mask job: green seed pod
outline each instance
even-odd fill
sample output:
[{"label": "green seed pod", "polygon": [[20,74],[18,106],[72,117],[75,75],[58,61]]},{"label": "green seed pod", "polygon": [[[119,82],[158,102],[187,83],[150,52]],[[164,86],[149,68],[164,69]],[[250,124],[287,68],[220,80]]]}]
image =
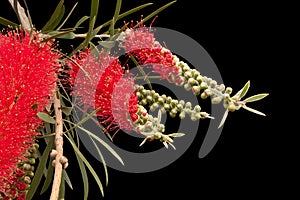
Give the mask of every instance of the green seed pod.
[{"label": "green seed pod", "polygon": [[28,171],[32,170],[31,169],[31,165],[27,163],[24,163],[23,166],[23,170]]},{"label": "green seed pod", "polygon": [[160,105],[163,105],[164,103],[164,99],[161,97],[159,97],[157,101]]},{"label": "green seed pod", "polygon": [[188,79],[192,77],[192,73],[190,71],[186,71],[184,74],[184,78]]},{"label": "green seed pod", "polygon": [[188,80],[188,84],[191,86],[193,86],[195,83],[195,79],[193,78],[189,78]]},{"label": "green seed pod", "polygon": [[141,102],[142,105],[146,105],[147,103],[147,99],[142,99]]},{"label": "green seed pod", "polygon": [[172,99],[169,95],[166,99],[166,101],[169,105],[171,103]]},{"label": "green seed pod", "polygon": [[198,75],[198,77],[197,75],[195,79],[201,84],[203,80],[201,75]]}]

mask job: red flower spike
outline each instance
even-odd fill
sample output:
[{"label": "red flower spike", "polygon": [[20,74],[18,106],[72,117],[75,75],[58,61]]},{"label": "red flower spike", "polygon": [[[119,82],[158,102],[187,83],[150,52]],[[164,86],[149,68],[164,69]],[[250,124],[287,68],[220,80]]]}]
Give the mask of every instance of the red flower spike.
[{"label": "red flower spike", "polygon": [[24,156],[26,152],[35,141],[35,136],[39,134],[36,130],[43,122],[37,117],[37,113],[43,111],[46,106],[50,104],[50,96],[54,94],[57,79],[56,72],[59,66],[57,61],[59,57],[58,53],[54,51],[53,40],[43,43],[37,32],[31,36],[26,32],[9,31],[6,35],[0,34],[0,127],[0,198],[8,191],[9,187],[16,184],[18,174],[14,173],[17,169],[17,163],[26,160]]},{"label": "red flower spike", "polygon": [[174,57],[170,51],[164,48],[155,40],[153,31],[150,30],[145,27],[142,27],[137,29],[129,29],[125,30],[123,39],[120,47],[124,48],[129,55],[133,55],[138,61],[139,65],[152,65],[153,72],[157,73],[161,75],[161,79],[169,79],[167,78],[173,75],[177,76],[179,68],[176,65]]}]

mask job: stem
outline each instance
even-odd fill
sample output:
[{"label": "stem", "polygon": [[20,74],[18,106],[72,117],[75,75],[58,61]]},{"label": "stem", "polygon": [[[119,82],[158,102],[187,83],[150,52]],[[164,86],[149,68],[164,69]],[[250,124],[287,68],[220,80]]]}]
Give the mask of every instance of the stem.
[{"label": "stem", "polygon": [[18,12],[20,22],[24,30],[31,30],[31,27],[29,19],[25,12],[25,10],[19,3],[18,1],[17,4],[17,10],[14,6],[14,0],[8,0],[15,12]]},{"label": "stem", "polygon": [[59,191],[61,182],[62,172],[62,165],[60,161],[63,156],[63,125],[62,118],[61,103],[57,93],[54,98],[54,109],[56,117],[55,139],[55,143],[56,151],[59,153],[56,155],[55,162],[55,171],[50,200],[57,200],[59,195]]},{"label": "stem", "polygon": [[[100,35],[95,35],[94,38],[99,38],[100,39],[104,38],[108,38],[111,36],[108,34],[102,34]],[[75,34],[75,37],[78,38],[86,38],[87,36],[87,34]]]}]

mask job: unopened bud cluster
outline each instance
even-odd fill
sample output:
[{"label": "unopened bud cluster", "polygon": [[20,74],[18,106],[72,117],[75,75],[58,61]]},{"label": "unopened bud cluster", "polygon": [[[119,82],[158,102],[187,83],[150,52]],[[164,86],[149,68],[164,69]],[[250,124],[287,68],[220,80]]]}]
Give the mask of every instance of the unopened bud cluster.
[{"label": "unopened bud cluster", "polygon": [[164,94],[162,95],[159,94],[153,90],[148,90],[146,89],[142,86],[138,86],[137,93],[137,95],[139,99],[139,101],[143,106],[148,105],[150,106],[150,111],[154,111],[159,108],[163,113],[167,112],[172,117],[176,117],[178,114],[181,119],[186,118],[186,114],[190,116],[191,120],[195,121],[200,119],[209,118],[210,118],[209,114],[205,112],[201,112],[201,106],[197,105],[193,107],[191,103],[190,102],[186,102],[183,100],[177,101],[179,100],[174,99],[171,97]]},{"label": "unopened bud cluster", "polygon": [[170,74],[168,78],[169,81],[174,83],[179,86],[181,86],[188,91],[192,91],[194,95],[199,96],[203,99],[211,98],[212,104],[218,104],[223,101],[224,107],[230,111],[234,111],[234,110],[238,109],[238,105],[235,104],[230,97],[231,92],[232,94],[232,87],[227,87],[223,84],[217,84],[217,82],[211,78],[201,75],[200,72],[195,69],[191,69],[187,64],[182,61],[177,61],[177,57],[175,57],[177,62],[176,68],[178,69],[178,75]]}]

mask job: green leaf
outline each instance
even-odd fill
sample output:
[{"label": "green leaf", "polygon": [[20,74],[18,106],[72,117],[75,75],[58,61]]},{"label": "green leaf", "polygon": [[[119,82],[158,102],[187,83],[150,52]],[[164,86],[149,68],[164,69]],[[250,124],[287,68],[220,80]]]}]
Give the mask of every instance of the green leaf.
[{"label": "green leaf", "polygon": [[173,134],[169,134],[168,136],[173,137],[181,137],[185,135],[184,133],[171,133]]},{"label": "green leaf", "polygon": [[18,24],[15,23],[10,21],[11,20],[6,19],[2,17],[0,17],[0,24],[4,25],[5,26],[9,26],[18,27]]},{"label": "green leaf", "polygon": [[104,141],[88,130],[80,126],[78,126],[78,128],[85,132],[90,136],[93,138],[105,147],[118,161],[119,159],[119,161],[123,166],[124,164],[124,163],[120,156],[116,153],[118,152],[113,151],[115,150],[113,149]]},{"label": "green leaf", "polygon": [[43,153],[39,162],[39,164],[36,170],[35,174],[31,183],[30,188],[26,196],[26,200],[28,200],[32,199],[32,198],[35,193],[37,189],[40,184],[40,182],[42,178],[44,169],[45,169],[47,161],[49,157],[49,154],[53,146],[54,141],[54,137],[51,137]]},{"label": "green leaf", "polygon": [[238,91],[234,96],[235,98],[236,96],[238,100],[239,98],[239,100],[245,96],[248,91],[248,90],[250,86],[250,81],[248,81],[241,90]]},{"label": "green leaf", "polygon": [[63,4],[64,4],[64,0],[61,0],[58,4],[56,8],[48,21],[42,29],[42,32],[45,32],[50,31],[55,29],[55,28],[60,22],[63,17],[65,10],[65,8]]},{"label": "green leaf", "polygon": [[98,43],[102,46],[107,49],[110,49],[114,47],[115,43],[115,41],[99,41]]},{"label": "green leaf", "polygon": [[64,169],[63,171],[64,175],[64,179],[70,188],[73,190],[73,187],[70,179],[66,171]]},{"label": "green leaf", "polygon": [[[123,18],[140,10],[153,4],[154,3],[148,3],[141,5],[125,12],[119,15],[117,19],[118,20]],[[103,27],[105,27],[111,24],[112,20],[110,20],[106,22],[101,25]]]},{"label": "green leaf", "polygon": [[227,118],[229,111],[227,108],[224,114],[218,127],[219,128],[223,126]]},{"label": "green leaf", "polygon": [[79,28],[80,25],[88,19],[89,19],[89,16],[84,16],[79,20],[78,21],[75,25],[74,27],[75,29]]},{"label": "green leaf", "polygon": [[152,85],[149,79],[147,78],[147,74],[145,73],[143,69],[139,64],[136,59],[132,56],[130,56],[131,60],[133,61],[137,68],[144,78],[144,79],[148,85],[150,89],[151,91],[152,89]]},{"label": "green leaf", "polygon": [[106,187],[108,184],[108,173],[107,169],[106,162],[100,150],[96,144],[93,138],[90,137],[92,136],[89,136],[92,141],[94,146],[96,149],[100,159],[101,159],[102,165],[103,163],[104,170],[106,181]]},{"label": "green leaf", "polygon": [[77,1],[74,6],[73,6],[71,10],[65,19],[62,23],[57,29],[58,30],[62,28],[63,26],[67,21],[70,17],[76,7],[78,3]]},{"label": "green leaf", "polygon": [[244,100],[246,103],[257,101],[262,99],[269,95],[268,93],[264,93],[260,94],[254,95],[250,97],[249,97]]},{"label": "green leaf", "polygon": [[59,197],[58,198],[59,200],[63,199],[64,200],[65,198],[65,180],[64,182],[65,176],[65,170],[62,170],[61,182],[59,190]]},{"label": "green leaf", "polygon": [[37,114],[39,118],[45,122],[49,123],[54,124],[56,123],[55,119],[54,119],[46,113],[42,112],[40,112]]},{"label": "green leaf", "polygon": [[[89,185],[88,178],[85,165],[84,164],[84,163],[78,154],[75,151],[75,155],[77,159],[79,168],[80,168],[80,170],[83,182],[83,188],[84,188],[83,192],[84,196],[84,200],[87,200],[89,191]],[[76,147],[76,145],[72,137],[70,137],[70,134],[68,134],[69,142],[74,144]]]},{"label": "green leaf", "polygon": [[66,115],[69,116],[71,114],[73,107],[61,107],[62,112]]},{"label": "green leaf", "polygon": [[73,142],[71,142],[70,138],[66,136],[66,137],[70,142],[70,143],[72,146],[75,152],[80,158],[84,163],[89,170],[93,176],[99,188],[102,195],[103,197],[104,195],[104,193],[102,184],[97,174],[93,168],[80,151]]},{"label": "green leaf", "polygon": [[75,29],[69,29],[71,30],[63,31],[52,31],[46,34],[50,35],[50,37],[45,38],[43,42],[46,42],[53,39],[57,38],[70,39],[74,39],[75,37],[75,33],[72,31],[75,31]]},{"label": "green leaf", "polygon": [[252,108],[245,106],[241,107],[249,111],[259,115],[266,116],[265,114]]},{"label": "green leaf", "polygon": [[51,184],[54,173],[54,167],[52,166],[52,162],[54,158],[50,158],[50,161],[49,161],[47,170],[46,179],[43,186],[41,191],[40,194],[42,194],[47,191],[47,190]]},{"label": "green leaf", "polygon": [[118,19],[121,7],[122,1],[123,0],[117,0],[116,6],[115,9],[114,15],[111,22],[109,30],[110,30],[110,35],[113,36],[114,34],[114,28],[115,24]]},{"label": "green leaf", "polygon": [[176,2],[176,1],[177,0],[173,1],[161,7],[150,14],[143,19],[142,22],[141,22],[136,25],[133,27],[137,27],[141,24],[140,23],[143,23],[147,21],[158,14],[158,13],[162,12],[162,11],[170,6]]}]

